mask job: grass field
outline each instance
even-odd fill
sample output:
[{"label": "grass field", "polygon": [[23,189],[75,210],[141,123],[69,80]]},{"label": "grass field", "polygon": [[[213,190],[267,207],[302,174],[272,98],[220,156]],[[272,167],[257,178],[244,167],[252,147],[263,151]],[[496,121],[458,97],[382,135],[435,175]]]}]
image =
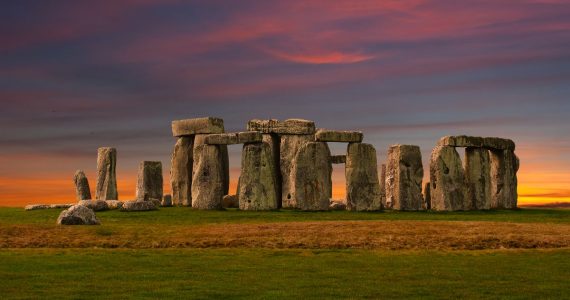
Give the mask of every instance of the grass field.
[{"label": "grass field", "polygon": [[293,211],[260,212],[224,211],[196,211],[185,208],[166,208],[153,212],[125,213],[116,211],[98,212],[102,226],[55,226],[59,210],[25,211],[20,208],[0,208],[0,298],[224,298],[252,299],[395,298],[456,298],[568,299],[570,295],[570,210],[542,209],[523,209],[514,211],[464,212],[452,213],[408,212],[353,213],[349,212],[329,212],[309,213]]}]

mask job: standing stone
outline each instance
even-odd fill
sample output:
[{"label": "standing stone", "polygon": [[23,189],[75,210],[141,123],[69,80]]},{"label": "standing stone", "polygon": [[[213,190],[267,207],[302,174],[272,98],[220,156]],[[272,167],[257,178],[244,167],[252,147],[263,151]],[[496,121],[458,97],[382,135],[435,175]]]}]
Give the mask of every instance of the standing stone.
[{"label": "standing stone", "polygon": [[82,170],[77,170],[74,176],[74,181],[76,189],[76,197],[77,201],[83,200],[87,200],[92,199],[89,185],[88,180],[86,176]]},{"label": "standing stone", "polygon": [[301,146],[295,157],[290,177],[291,188],[293,192],[291,199],[287,199],[289,207],[298,208],[302,210],[328,210],[330,197],[332,193],[332,165],[330,161],[330,151],[328,145],[323,142],[309,142]]},{"label": "standing stone", "polygon": [[490,209],[491,199],[490,163],[489,151],[485,149],[468,147],[465,151],[464,167],[467,186],[468,196],[465,203],[465,210],[486,210]]},{"label": "standing stone", "polygon": [[115,148],[103,147],[98,149],[97,165],[97,169],[98,173],[97,180],[96,199],[101,200],[118,200],[117,184],[116,179],[116,156],[117,152]]},{"label": "standing stone", "polygon": [[390,208],[397,210],[408,210],[413,211],[422,209],[423,198],[422,193],[423,168],[420,147],[411,145],[393,145],[388,150],[388,162],[386,168],[386,175],[388,179],[385,184],[387,203],[390,203]]},{"label": "standing stone", "polygon": [[273,165],[275,168],[275,179],[276,177],[275,185],[275,189],[278,208],[282,208],[282,181],[280,167],[280,139],[279,135],[271,133],[273,134],[263,134],[262,139],[264,143],[268,144],[271,150],[271,156],[273,161]]},{"label": "standing stone", "polygon": [[387,209],[389,209],[388,205],[387,207],[386,190],[386,164],[382,164],[381,167],[381,173],[379,182],[380,186],[380,191],[382,199],[382,208]]},{"label": "standing stone", "polygon": [[313,141],[315,135],[282,135],[280,141],[280,170],[282,181],[282,208],[295,208],[295,201],[293,196],[294,190],[291,174],[294,166],[293,162],[300,148],[306,144]]},{"label": "standing stone", "polygon": [[516,174],[519,167],[519,161],[513,151],[509,150],[491,150],[490,153],[491,201],[491,208],[508,209],[516,208],[518,199],[517,186],[518,184]]},{"label": "standing stone", "polygon": [[461,159],[454,147],[450,146],[436,146],[432,151],[430,163],[431,201],[431,209],[438,211],[452,211],[464,209],[464,203],[467,195]]},{"label": "standing stone", "polygon": [[171,169],[170,173],[171,181],[172,201],[174,206],[192,206],[192,201],[191,190],[192,178],[194,138],[193,136],[183,136],[178,138],[174,148],[171,160]]},{"label": "standing stone", "polygon": [[[223,191],[224,195],[227,195],[229,192],[229,155],[227,145],[216,145],[220,149],[219,154],[220,158],[222,162],[222,169],[223,169],[222,173]],[[207,141],[208,134],[196,134],[194,141],[194,156],[196,156],[196,148],[201,145],[206,144],[206,139]]]},{"label": "standing stone", "polygon": [[242,210],[269,210],[278,209],[276,189],[276,169],[269,144],[265,143],[249,143],[244,145],[242,153],[242,163],[238,189],[239,207]]},{"label": "standing stone", "polygon": [[138,178],[136,192],[136,200],[148,200],[155,199],[161,202],[163,195],[163,186],[162,165],[160,161],[142,161],[139,166],[138,174]]},{"label": "standing stone", "polygon": [[347,156],[345,168],[347,205],[347,210],[360,211],[373,211],[382,209],[382,201],[377,166],[376,150],[372,145],[363,143],[350,143],[347,148]]},{"label": "standing stone", "polygon": [[224,179],[223,175],[224,169],[223,162],[219,145],[208,145],[202,144],[194,148],[194,159],[192,181],[192,207],[199,209],[222,209],[222,198],[224,195]]},{"label": "standing stone", "polygon": [[429,182],[426,182],[424,188],[424,201],[423,208],[426,210],[430,210],[431,208],[431,186]]}]

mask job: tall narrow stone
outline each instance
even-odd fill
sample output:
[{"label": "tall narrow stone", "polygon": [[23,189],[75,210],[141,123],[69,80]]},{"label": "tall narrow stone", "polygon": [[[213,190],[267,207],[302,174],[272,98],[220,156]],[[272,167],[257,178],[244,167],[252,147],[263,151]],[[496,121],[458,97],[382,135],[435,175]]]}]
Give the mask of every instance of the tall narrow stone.
[{"label": "tall narrow stone", "polygon": [[219,145],[209,145],[202,144],[194,148],[194,159],[192,181],[192,207],[199,209],[222,209],[222,199],[224,195],[224,180],[223,175],[224,169],[220,147]]},{"label": "tall narrow stone", "polygon": [[[217,145],[220,150],[219,155],[222,162],[222,166],[223,170],[222,172],[223,192],[226,196],[229,192],[229,155],[227,145]],[[208,134],[196,134],[194,141],[194,156],[196,156],[196,148],[201,145],[205,144]]]},{"label": "tall narrow stone", "polygon": [[491,199],[490,163],[489,151],[485,149],[468,147],[465,151],[465,158],[464,162],[465,178],[467,185],[468,197],[465,203],[465,210],[485,210],[490,209]]},{"label": "tall narrow stone", "polygon": [[431,209],[431,185],[428,181],[424,186],[424,200],[423,205],[424,209],[429,210]]},{"label": "tall narrow stone", "polygon": [[293,196],[294,192],[293,184],[291,181],[291,175],[293,167],[293,162],[300,148],[306,144],[314,140],[314,135],[282,135],[280,139],[280,170],[282,182],[281,188],[282,190],[282,207],[287,208],[291,208],[295,207]]},{"label": "tall narrow stone", "polygon": [[452,211],[464,209],[464,204],[467,194],[461,159],[454,147],[450,146],[436,146],[432,151],[430,163],[431,203],[431,209],[439,211]]},{"label": "tall narrow stone", "polygon": [[518,194],[517,191],[517,178],[516,174],[519,167],[519,161],[513,151],[509,150],[491,150],[490,153],[491,201],[491,208],[500,208],[511,209],[517,207]]},{"label": "tall narrow stone", "polygon": [[278,209],[276,187],[276,171],[270,145],[267,143],[249,143],[244,145],[242,153],[242,163],[238,189],[239,207],[242,210],[269,210]]},{"label": "tall narrow stone", "polygon": [[293,193],[291,199],[288,199],[289,207],[294,207],[303,210],[328,210],[330,202],[330,196],[332,193],[332,182],[331,178],[332,172],[332,165],[330,161],[330,151],[328,145],[323,142],[309,142],[300,147],[294,160],[290,180]]},{"label": "tall narrow stone", "polygon": [[77,170],[74,176],[74,181],[76,189],[76,197],[77,201],[86,200],[90,200],[91,198],[91,194],[89,185],[88,180],[86,176],[82,170]]},{"label": "tall narrow stone", "polygon": [[380,180],[379,185],[380,183],[380,191],[382,199],[382,208],[386,209],[390,207],[387,207],[386,190],[386,164],[382,164],[381,167]]},{"label": "tall narrow stone", "polygon": [[267,143],[271,150],[271,156],[273,161],[273,165],[275,168],[275,175],[276,179],[275,186],[276,196],[278,208],[282,208],[282,181],[280,167],[280,139],[279,135],[271,133],[272,134],[263,134],[262,137],[263,142]]},{"label": "tall narrow stone", "polygon": [[163,187],[162,164],[160,161],[142,161],[139,166],[136,193],[136,200],[155,200],[162,201],[163,195]]},{"label": "tall narrow stone", "polygon": [[407,145],[393,145],[388,150],[388,162],[386,168],[386,193],[387,203],[391,204],[391,208],[397,210],[422,210],[423,199],[422,192],[423,169],[421,153],[419,146]]},{"label": "tall narrow stone", "polygon": [[97,178],[96,199],[101,200],[118,200],[117,184],[116,179],[116,156],[117,152],[115,148],[106,147],[98,148],[97,167]]},{"label": "tall narrow stone", "polygon": [[178,138],[173,151],[171,161],[171,169],[170,173],[171,181],[172,201],[174,206],[192,206],[191,186],[192,184],[193,152],[194,136],[183,136]]},{"label": "tall narrow stone", "polygon": [[378,176],[376,150],[372,145],[363,143],[350,143],[347,148],[347,156],[345,168],[347,205],[347,210],[360,211],[373,211],[382,209],[382,200]]}]

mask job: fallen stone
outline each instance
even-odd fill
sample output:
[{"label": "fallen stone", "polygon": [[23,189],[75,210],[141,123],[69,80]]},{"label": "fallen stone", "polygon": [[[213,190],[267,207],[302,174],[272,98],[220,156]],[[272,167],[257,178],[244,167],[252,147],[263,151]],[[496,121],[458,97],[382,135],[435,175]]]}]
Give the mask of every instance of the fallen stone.
[{"label": "fallen stone", "polygon": [[65,209],[69,208],[74,205],[76,204],[52,204],[48,206],[50,207],[48,208],[53,209]]},{"label": "fallen stone", "polygon": [[173,205],[178,206],[191,206],[192,202],[191,192],[193,159],[194,137],[179,137],[174,147],[174,148],[171,160],[171,169],[170,173],[172,197]]},{"label": "fallen stone", "polygon": [[23,208],[27,211],[38,210],[49,209],[50,207],[50,205],[48,204],[30,204],[32,205],[27,205]]},{"label": "fallen stone", "polygon": [[171,195],[167,194],[168,195],[164,195],[162,200],[161,202],[161,206],[164,207],[169,207],[173,206],[172,202],[172,198]]},{"label": "fallen stone", "polygon": [[265,143],[252,143],[243,145],[241,172],[238,189],[239,207],[242,210],[270,210],[278,208],[276,189],[276,169],[269,144]]},{"label": "fallen stone", "polygon": [[423,168],[420,147],[411,145],[393,145],[388,150],[388,159],[386,169],[386,202],[390,204],[390,208],[396,210],[413,211],[422,210],[423,197],[422,192]]},{"label": "fallen stone", "polygon": [[149,211],[158,210],[158,208],[155,202],[153,201],[135,200],[133,201],[125,201],[120,209],[120,211],[126,212],[141,211]]},{"label": "fallen stone", "polygon": [[247,127],[249,131],[258,131],[263,133],[290,134],[297,135],[295,134],[304,135],[313,135],[315,132],[315,125],[313,121],[306,120],[300,119],[289,119],[281,122],[277,120],[273,119],[269,120],[259,120],[255,119],[249,121]]},{"label": "fallen stone", "polygon": [[502,150],[515,151],[516,146],[513,140],[494,137],[485,137],[483,140],[483,147],[492,150]]},{"label": "fallen stone", "polygon": [[105,201],[107,205],[109,210],[121,209],[120,208],[122,207],[123,203],[122,201],[116,200],[105,200]]},{"label": "fallen stone", "polygon": [[467,193],[468,197],[464,205],[466,210],[488,210],[491,206],[491,191],[490,168],[490,159],[488,150],[481,148],[474,148],[468,147],[465,151],[465,158],[464,162],[465,178],[467,185]]},{"label": "fallen stone", "polygon": [[85,200],[92,199],[92,198],[89,185],[88,180],[86,176],[82,170],[77,170],[74,176],[74,181],[76,189],[76,199],[77,201],[81,200]]},{"label": "fallen stone", "polygon": [[80,200],[82,201],[78,201],[78,205],[82,205],[87,207],[95,211],[102,211],[109,210],[109,207],[106,201],[107,200]]},{"label": "fallen stone", "polygon": [[482,137],[478,137],[468,136],[463,135],[461,136],[446,136],[441,138],[438,143],[438,146],[442,146],[463,147],[483,147],[483,139]]},{"label": "fallen stone", "polygon": [[436,146],[432,151],[430,163],[430,179],[431,185],[430,189],[431,203],[431,209],[438,211],[450,211],[463,210],[465,201],[468,198],[461,159],[454,147],[448,146]]},{"label": "fallen stone", "polygon": [[426,182],[424,188],[424,201],[423,208],[426,210],[430,210],[431,208],[431,186],[429,182]]},{"label": "fallen stone", "polygon": [[328,210],[330,204],[329,200],[332,194],[332,182],[331,178],[332,172],[332,165],[330,162],[330,151],[328,145],[322,142],[309,142],[301,146],[294,160],[290,180],[292,184],[293,195],[291,199],[288,199],[289,206],[303,210],[310,211]]},{"label": "fallen stone", "polygon": [[57,224],[62,225],[100,225],[100,221],[96,216],[94,211],[86,206],[80,205],[75,205],[61,212],[57,220]]},{"label": "fallen stone", "polygon": [[346,162],[346,155],[332,155],[331,158],[331,163],[334,164],[345,164]]},{"label": "fallen stone", "polygon": [[293,185],[291,181],[291,173],[294,165],[293,162],[300,148],[306,144],[314,140],[314,135],[282,135],[280,141],[280,164],[279,162],[281,176],[282,204],[282,208],[291,208],[295,207],[293,196],[294,192]]},{"label": "fallen stone", "polygon": [[332,200],[330,201],[329,210],[346,210],[346,203],[342,201],[338,200]]},{"label": "fallen stone", "polygon": [[137,185],[136,192],[136,199],[139,200],[158,199],[162,199],[163,195],[163,187],[162,164],[160,161],[143,161],[139,164]]},{"label": "fallen stone", "polygon": [[347,155],[345,171],[346,183],[347,210],[358,211],[375,211],[382,209],[382,200],[378,176],[376,150],[372,145],[363,143],[350,143],[347,148]]},{"label": "fallen stone", "polygon": [[225,195],[222,200],[222,207],[225,208],[239,208],[239,199],[238,195]]},{"label": "fallen stone", "polygon": [[513,151],[507,150],[489,150],[490,158],[490,169],[491,191],[491,208],[502,209],[513,209],[517,207],[518,198],[517,187],[518,185],[517,174],[519,167],[519,160]]},{"label": "fallen stone", "polygon": [[[216,145],[219,149],[219,156],[222,163],[222,169],[223,169],[222,173],[223,191],[224,195],[228,194],[229,190],[229,155],[227,145]],[[196,148],[201,145],[204,145],[206,139],[208,135],[204,134],[195,135],[194,144],[194,158],[196,155]]]},{"label": "fallen stone", "polygon": [[341,131],[322,129],[318,129],[315,134],[315,141],[324,142],[339,142],[354,143],[358,143],[362,142],[363,138],[362,132],[358,131]]},{"label": "fallen stone", "polygon": [[282,208],[282,183],[280,163],[280,139],[279,135],[275,134],[262,134],[262,140],[270,146],[273,163],[276,169],[275,175],[276,179],[275,185],[275,189],[278,208]]},{"label": "fallen stone", "polygon": [[198,118],[172,121],[172,128],[173,136],[177,137],[184,136],[188,136],[198,134],[215,134],[224,132],[224,124],[223,119],[211,117],[206,117],[202,118]]},{"label": "fallen stone", "polygon": [[194,148],[194,159],[192,187],[192,207],[198,209],[209,210],[222,208],[222,199],[224,195],[224,168],[219,145],[208,145],[203,144]]},{"label": "fallen stone", "polygon": [[116,159],[117,152],[115,148],[104,147],[98,149],[97,166],[97,178],[96,199],[101,200],[114,199],[118,199],[117,185],[116,176]]}]

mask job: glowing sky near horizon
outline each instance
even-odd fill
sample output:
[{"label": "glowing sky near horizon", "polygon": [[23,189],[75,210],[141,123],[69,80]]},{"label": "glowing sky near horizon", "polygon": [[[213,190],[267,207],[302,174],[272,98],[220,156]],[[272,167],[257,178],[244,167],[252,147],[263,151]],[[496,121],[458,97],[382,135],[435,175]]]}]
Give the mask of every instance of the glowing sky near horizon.
[{"label": "glowing sky near horizon", "polygon": [[[519,203],[564,202],[570,200],[570,1],[554,0],[454,1],[448,0],[320,1],[179,1],[175,0],[79,1],[5,1],[0,6],[0,206],[74,201],[73,173],[84,168],[94,189],[97,147],[110,145],[118,149],[118,175],[120,199],[134,197],[137,166],[141,160],[162,160],[167,183],[171,149],[174,143],[170,129],[170,120],[207,116],[223,117],[227,131],[241,131],[251,118],[302,118],[314,120],[320,128],[363,130],[366,141],[377,147],[379,164],[384,160],[388,146],[396,143],[420,145],[427,179],[429,154],[440,136],[461,134],[508,137],[516,141],[521,164],[519,175]],[[239,173],[241,146],[229,147],[233,186]],[[335,199],[344,197],[342,168],[334,167]],[[346,145],[333,144],[332,153],[343,154]]]}]

